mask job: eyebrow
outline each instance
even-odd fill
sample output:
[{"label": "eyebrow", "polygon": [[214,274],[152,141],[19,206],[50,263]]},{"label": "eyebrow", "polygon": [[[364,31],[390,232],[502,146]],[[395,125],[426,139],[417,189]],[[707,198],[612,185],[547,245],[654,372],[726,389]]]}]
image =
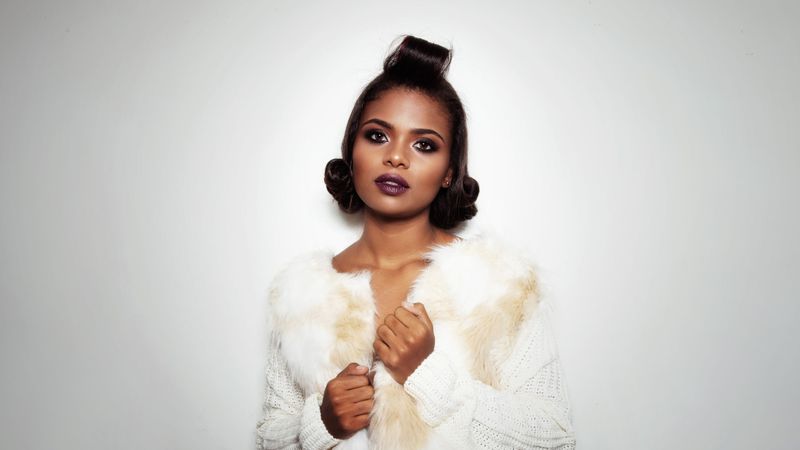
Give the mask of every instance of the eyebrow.
[{"label": "eyebrow", "polygon": [[[439,137],[443,142],[448,142],[442,137],[443,136],[434,130],[423,128],[416,128],[411,130],[411,133],[419,135],[424,134],[433,134]],[[362,127],[367,124],[371,123],[375,123],[384,127],[390,130],[395,129],[392,125],[385,121],[377,118],[373,118],[366,121],[361,125]]]}]

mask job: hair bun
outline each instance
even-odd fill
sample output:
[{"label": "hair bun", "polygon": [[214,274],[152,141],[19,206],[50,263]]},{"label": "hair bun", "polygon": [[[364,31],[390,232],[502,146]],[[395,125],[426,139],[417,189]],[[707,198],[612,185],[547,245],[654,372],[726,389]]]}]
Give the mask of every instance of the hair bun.
[{"label": "hair bun", "polygon": [[350,213],[357,211],[363,204],[362,200],[358,196],[355,190],[350,167],[342,158],[334,158],[329,161],[325,168],[324,180],[327,190],[334,198],[343,211]]},{"label": "hair bun", "polygon": [[325,181],[327,190],[335,196],[353,189],[349,165],[342,158],[335,158],[328,162],[325,169]]},{"label": "hair bun", "polygon": [[444,79],[450,64],[451,58],[451,51],[444,47],[413,36],[406,36],[398,46],[386,59],[384,63],[384,71],[387,75],[404,79],[412,79],[418,82],[429,83]]},{"label": "hair bun", "polygon": [[468,204],[474,204],[479,194],[480,190],[478,182],[473,178],[465,174],[463,181],[463,186],[464,194],[466,198]]}]

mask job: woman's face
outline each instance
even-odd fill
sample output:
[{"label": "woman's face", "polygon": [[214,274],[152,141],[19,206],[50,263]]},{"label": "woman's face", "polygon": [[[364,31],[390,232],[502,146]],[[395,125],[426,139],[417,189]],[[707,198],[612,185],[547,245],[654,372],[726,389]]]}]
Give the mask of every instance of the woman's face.
[{"label": "woman's face", "polygon": [[379,98],[367,104],[362,114],[360,125],[353,148],[353,170],[356,191],[367,207],[379,214],[394,218],[411,217],[427,210],[438,192],[453,175],[449,163],[451,142],[449,117],[446,110],[437,102],[424,94],[403,88],[394,88],[380,94]]}]

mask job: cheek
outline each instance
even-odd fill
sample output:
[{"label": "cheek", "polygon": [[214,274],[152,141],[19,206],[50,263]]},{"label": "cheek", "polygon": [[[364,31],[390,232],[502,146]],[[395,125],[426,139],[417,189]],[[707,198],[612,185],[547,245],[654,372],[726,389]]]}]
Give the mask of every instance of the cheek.
[{"label": "cheek", "polygon": [[352,170],[355,175],[359,172],[359,168],[363,166],[362,156],[363,152],[360,149],[358,144],[353,146],[352,155]]},{"label": "cheek", "polygon": [[446,174],[447,170],[449,166],[449,154],[443,154],[434,161],[430,161],[429,170],[426,171],[426,179],[434,183],[439,182]]},{"label": "cheek", "polygon": [[369,178],[368,174],[370,171],[370,159],[364,157],[364,149],[356,145],[353,150],[353,162],[352,164],[354,183],[358,186],[370,181],[366,179]]}]

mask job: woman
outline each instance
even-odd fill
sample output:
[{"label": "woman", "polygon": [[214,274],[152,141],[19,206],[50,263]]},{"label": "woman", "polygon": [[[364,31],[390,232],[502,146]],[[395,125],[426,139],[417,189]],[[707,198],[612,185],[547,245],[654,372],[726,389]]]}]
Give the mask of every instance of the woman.
[{"label": "woman", "polygon": [[446,231],[477,214],[478,183],[467,174],[467,126],[462,103],[445,77],[450,60],[450,50],[409,35],[385,60],[384,71],[363,90],[349,118],[342,146],[342,158],[329,161],[325,173],[326,186],[344,212],[364,211],[364,228],[360,239],[340,253],[320,251],[294,259],[273,281],[269,294],[271,339],[264,418],[257,423],[259,448],[367,448],[388,449],[549,448],[572,449],[575,445],[558,357],[543,305],[539,303],[532,265],[488,235],[463,239]]}]

